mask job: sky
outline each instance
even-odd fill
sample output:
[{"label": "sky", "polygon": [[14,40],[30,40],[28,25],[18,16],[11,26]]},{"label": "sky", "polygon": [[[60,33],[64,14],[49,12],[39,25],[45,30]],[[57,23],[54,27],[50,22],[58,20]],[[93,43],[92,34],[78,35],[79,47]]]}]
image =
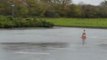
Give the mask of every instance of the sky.
[{"label": "sky", "polygon": [[71,0],[74,2],[72,3],[79,4],[77,3],[83,2],[85,4],[98,5],[103,1],[105,0]]}]

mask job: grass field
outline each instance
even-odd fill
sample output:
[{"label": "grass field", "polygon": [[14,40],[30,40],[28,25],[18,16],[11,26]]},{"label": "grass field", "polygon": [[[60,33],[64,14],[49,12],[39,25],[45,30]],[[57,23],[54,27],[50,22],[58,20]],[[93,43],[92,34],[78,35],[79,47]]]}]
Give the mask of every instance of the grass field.
[{"label": "grass field", "polygon": [[90,19],[86,18],[46,18],[47,21],[50,22],[54,23],[56,26],[60,26],[73,27],[79,27],[92,28],[107,28],[107,18],[88,18]]}]

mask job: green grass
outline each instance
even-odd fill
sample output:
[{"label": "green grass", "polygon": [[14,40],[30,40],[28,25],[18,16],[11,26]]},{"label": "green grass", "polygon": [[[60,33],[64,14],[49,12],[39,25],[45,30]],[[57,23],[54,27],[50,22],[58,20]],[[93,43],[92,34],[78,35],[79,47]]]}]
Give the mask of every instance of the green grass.
[{"label": "green grass", "polygon": [[79,27],[92,28],[107,28],[107,18],[88,18],[90,19],[86,18],[46,18],[47,21],[53,23],[57,26],[61,26],[72,27]]}]

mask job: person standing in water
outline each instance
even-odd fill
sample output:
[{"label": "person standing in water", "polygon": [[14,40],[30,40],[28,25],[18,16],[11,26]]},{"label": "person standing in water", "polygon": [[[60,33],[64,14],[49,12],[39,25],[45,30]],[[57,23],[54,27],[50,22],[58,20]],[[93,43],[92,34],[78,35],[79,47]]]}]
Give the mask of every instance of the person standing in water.
[{"label": "person standing in water", "polygon": [[85,41],[87,37],[86,34],[86,30],[83,30],[82,36],[81,37],[83,46],[85,43]]}]

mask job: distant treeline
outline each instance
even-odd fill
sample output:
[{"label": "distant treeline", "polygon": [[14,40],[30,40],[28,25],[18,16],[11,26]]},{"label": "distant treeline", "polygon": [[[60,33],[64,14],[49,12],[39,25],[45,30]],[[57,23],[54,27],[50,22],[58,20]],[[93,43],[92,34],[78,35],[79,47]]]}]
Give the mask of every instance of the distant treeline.
[{"label": "distant treeline", "polygon": [[27,17],[29,16],[34,17],[32,16],[36,17],[34,16],[39,17],[66,17],[81,18],[107,18],[107,1],[102,2],[101,4],[96,6],[92,5],[83,4],[81,3],[77,5],[76,4],[72,4],[72,1],[70,0],[0,0],[0,15],[7,15],[19,17]]}]

